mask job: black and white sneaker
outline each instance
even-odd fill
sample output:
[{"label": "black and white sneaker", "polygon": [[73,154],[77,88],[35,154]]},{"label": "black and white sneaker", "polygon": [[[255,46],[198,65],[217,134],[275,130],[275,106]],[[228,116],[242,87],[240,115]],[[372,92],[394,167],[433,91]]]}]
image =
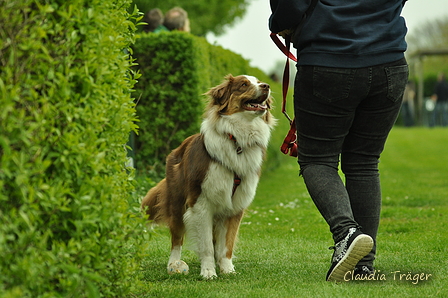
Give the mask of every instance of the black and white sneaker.
[{"label": "black and white sneaker", "polygon": [[332,257],[332,264],[327,274],[326,281],[344,281],[344,275],[349,271],[353,270],[359,261],[371,251],[373,246],[373,239],[368,235],[364,234],[359,230],[355,228],[350,228],[346,237],[342,240],[335,244],[335,246],[330,248],[335,250]]},{"label": "black and white sneaker", "polygon": [[375,270],[373,266],[367,265],[356,265],[353,271],[353,276],[358,276],[362,278],[363,277],[371,275],[375,273]]}]

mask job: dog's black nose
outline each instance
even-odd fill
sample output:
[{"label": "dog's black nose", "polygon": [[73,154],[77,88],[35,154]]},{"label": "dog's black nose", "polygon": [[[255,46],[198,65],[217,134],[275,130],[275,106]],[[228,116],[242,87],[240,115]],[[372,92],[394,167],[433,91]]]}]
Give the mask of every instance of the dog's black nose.
[{"label": "dog's black nose", "polygon": [[263,84],[260,84],[260,88],[265,89],[269,89],[270,88],[269,84],[265,83],[261,83]]}]

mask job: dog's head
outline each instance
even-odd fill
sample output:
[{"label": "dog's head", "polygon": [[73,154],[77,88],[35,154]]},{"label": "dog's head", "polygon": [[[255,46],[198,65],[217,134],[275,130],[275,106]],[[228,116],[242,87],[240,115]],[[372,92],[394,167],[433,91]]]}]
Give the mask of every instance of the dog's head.
[{"label": "dog's head", "polygon": [[266,122],[268,122],[270,117],[269,109],[271,109],[272,100],[270,86],[266,83],[261,82],[256,78],[252,76],[242,75],[235,77],[229,74],[225,78],[224,82],[217,86],[212,88],[206,93],[210,98],[209,107],[217,109],[220,115],[229,115],[241,112],[251,114],[254,116],[263,117]]}]

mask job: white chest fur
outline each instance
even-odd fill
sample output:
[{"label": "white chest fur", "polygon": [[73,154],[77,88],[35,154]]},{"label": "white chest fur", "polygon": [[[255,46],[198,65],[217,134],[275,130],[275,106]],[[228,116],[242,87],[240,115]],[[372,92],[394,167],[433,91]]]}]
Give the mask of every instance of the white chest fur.
[{"label": "white chest fur", "polygon": [[[201,132],[203,133],[205,146],[208,152],[214,160],[209,167],[207,174],[202,186],[202,193],[200,197],[203,197],[208,204],[213,204],[217,212],[232,213],[236,213],[247,207],[253,200],[259,179],[259,175],[264,153],[268,144],[270,136],[270,126],[259,117],[247,117],[244,112],[221,117],[216,121],[206,119],[201,126]],[[232,197],[232,192],[235,174],[241,178],[241,183]],[[235,137],[236,141],[229,138],[229,134]],[[237,147],[241,147],[241,152],[238,153]]]}]

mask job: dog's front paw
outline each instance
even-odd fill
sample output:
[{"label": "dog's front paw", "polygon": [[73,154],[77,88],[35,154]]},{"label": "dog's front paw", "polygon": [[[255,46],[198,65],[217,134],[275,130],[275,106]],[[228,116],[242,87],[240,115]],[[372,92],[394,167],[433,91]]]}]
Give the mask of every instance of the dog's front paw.
[{"label": "dog's front paw", "polygon": [[217,278],[216,270],[213,268],[202,268],[201,271],[201,276],[205,279],[211,280],[212,279]]},{"label": "dog's front paw", "polygon": [[181,260],[177,260],[177,261],[172,262],[168,265],[167,270],[168,274],[188,274],[189,272],[189,267],[185,262]]},{"label": "dog's front paw", "polygon": [[232,273],[236,273],[234,266],[231,259],[225,258],[224,258],[220,260],[219,265],[221,273],[227,274]]}]

